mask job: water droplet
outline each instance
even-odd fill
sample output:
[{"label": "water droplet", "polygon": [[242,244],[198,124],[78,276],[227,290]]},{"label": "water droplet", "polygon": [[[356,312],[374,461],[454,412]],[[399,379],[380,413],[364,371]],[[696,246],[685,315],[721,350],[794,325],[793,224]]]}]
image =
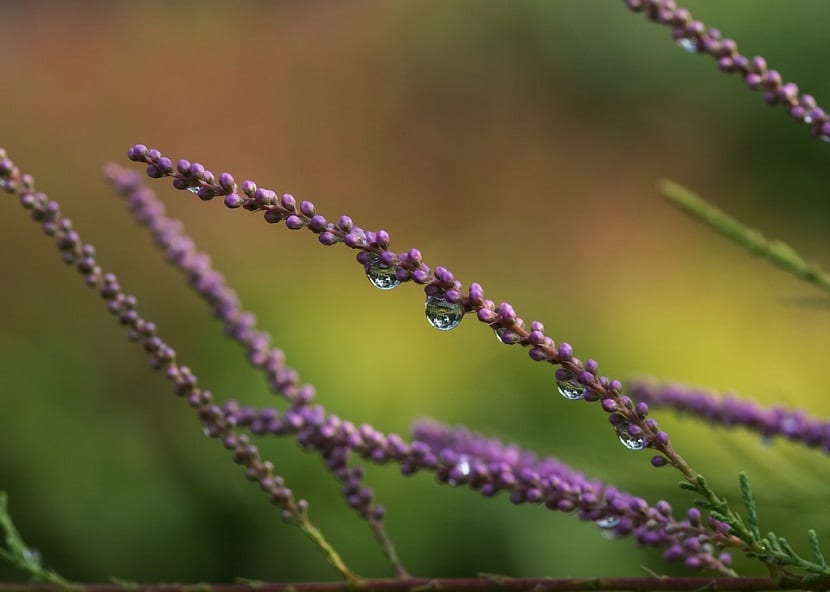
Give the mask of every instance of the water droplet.
[{"label": "water droplet", "polygon": [[199,189],[200,191],[200,186],[196,185],[197,186],[193,186],[187,187],[187,191],[188,191],[194,194],[198,195]]},{"label": "water droplet", "polygon": [[40,554],[37,550],[24,547],[22,551],[22,557],[25,563],[30,566],[40,567],[42,559]]},{"label": "water droplet", "polygon": [[447,482],[450,486],[455,487],[459,485],[460,481],[459,479],[454,479],[453,476],[458,475],[465,477],[469,476],[471,472],[471,468],[468,457],[462,455],[459,460],[454,466],[454,467],[450,472]]},{"label": "water droplet", "polygon": [[646,445],[646,441],[643,435],[633,436],[628,431],[629,423],[622,423],[614,427],[620,441],[628,450],[643,450]]},{"label": "water droplet", "polygon": [[428,322],[435,328],[442,331],[448,331],[458,326],[463,318],[464,312],[464,308],[461,304],[449,302],[441,296],[428,296],[425,303],[425,312]]},{"label": "water droplet", "polygon": [[810,124],[814,121],[813,117],[809,115],[805,115],[803,118],[804,123],[809,124]]},{"label": "water droplet", "polygon": [[390,290],[396,287],[401,283],[396,274],[396,268],[393,266],[388,266],[382,263],[379,258],[375,258],[366,266],[366,274],[369,281],[376,287],[382,290]]},{"label": "water droplet", "polygon": [[504,327],[498,327],[494,329],[494,333],[496,337],[500,342],[504,344],[511,345],[517,343],[522,339],[519,334]]},{"label": "water droplet", "polygon": [[685,51],[692,53],[696,53],[698,50],[698,41],[694,38],[690,38],[682,37],[684,38],[679,38],[676,42],[679,47]]},{"label": "water droplet", "polygon": [[586,392],[587,388],[572,378],[560,380],[558,378],[556,381],[557,388],[561,396],[569,400],[576,400],[581,399]]},{"label": "water droplet", "polygon": [[615,516],[610,516],[602,518],[595,521],[596,525],[603,529],[610,529],[615,527],[620,523],[620,518]]},{"label": "water droplet", "polygon": [[460,462],[456,466],[460,473],[466,476],[470,475],[471,469],[469,461],[466,457],[461,457]]}]

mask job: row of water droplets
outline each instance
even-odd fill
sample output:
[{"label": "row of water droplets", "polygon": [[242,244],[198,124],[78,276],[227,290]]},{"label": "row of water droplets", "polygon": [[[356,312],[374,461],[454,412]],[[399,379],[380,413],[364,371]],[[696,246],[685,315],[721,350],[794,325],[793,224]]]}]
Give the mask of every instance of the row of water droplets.
[{"label": "row of water droplets", "polygon": [[[441,295],[427,295],[425,303],[425,314],[428,322],[435,328],[442,331],[450,331],[459,325],[465,313],[463,305],[449,301]],[[379,257],[374,257],[366,266],[366,275],[371,284],[380,290],[390,290],[400,285],[401,281],[397,276],[396,266],[383,263]],[[557,391],[567,400],[581,400],[587,392],[587,387],[579,382],[571,376],[568,375],[556,378]],[[623,446],[630,450],[643,450],[646,446],[646,439],[641,435],[633,435],[629,433],[629,423],[622,423],[614,426],[619,439]],[[515,343],[510,339],[511,332],[503,327],[497,327],[494,332],[501,343]]]}]

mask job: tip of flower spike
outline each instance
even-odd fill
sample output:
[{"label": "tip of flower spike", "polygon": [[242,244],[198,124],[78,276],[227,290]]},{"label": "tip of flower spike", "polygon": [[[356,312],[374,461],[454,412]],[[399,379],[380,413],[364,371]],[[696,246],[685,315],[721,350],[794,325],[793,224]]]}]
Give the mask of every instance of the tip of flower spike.
[{"label": "tip of flower spike", "polygon": [[127,154],[129,160],[134,161],[143,161],[147,157],[149,150],[145,145],[141,144],[137,144],[128,149]]}]

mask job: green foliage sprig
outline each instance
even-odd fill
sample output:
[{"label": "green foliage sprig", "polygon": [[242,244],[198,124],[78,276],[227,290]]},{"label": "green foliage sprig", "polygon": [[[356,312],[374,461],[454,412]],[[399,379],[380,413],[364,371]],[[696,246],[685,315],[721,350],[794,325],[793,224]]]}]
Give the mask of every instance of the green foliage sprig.
[{"label": "green foliage sprig", "polygon": [[0,491],[0,528],[2,532],[4,545],[0,549],[0,557],[11,565],[29,574],[33,583],[43,582],[53,584],[68,590],[73,588],[70,582],[66,580],[54,571],[43,567],[40,555],[37,551],[26,545],[15,526],[8,512],[7,494]]},{"label": "green foliage sprig", "polygon": [[830,274],[821,269],[817,264],[808,262],[789,245],[779,240],[767,239],[761,232],[750,227],[711,204],[685,187],[672,181],[664,180],[659,185],[660,194],[670,203],[711,228],[726,238],[748,250],[753,254],[764,258],[772,264],[821,289],[830,292]]}]

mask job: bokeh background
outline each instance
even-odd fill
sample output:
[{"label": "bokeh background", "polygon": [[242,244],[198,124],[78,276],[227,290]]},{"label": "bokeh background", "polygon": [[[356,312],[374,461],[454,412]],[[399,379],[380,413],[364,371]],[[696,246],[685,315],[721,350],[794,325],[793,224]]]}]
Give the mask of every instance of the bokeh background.
[{"label": "bokeh background", "polygon": [[[525,319],[542,319],[555,339],[570,341],[581,358],[595,357],[608,376],[673,379],[830,415],[826,375],[830,321],[826,297],[742,252],[663,203],[654,190],[659,177],[680,181],[768,235],[784,239],[810,258],[829,265],[827,164],[830,148],[715,68],[711,60],[675,48],[668,31],[626,11],[620,1],[374,1],[348,2],[0,2],[0,145],[56,199],[162,332],[210,390],[262,406],[274,399],[174,270],[167,267],[99,178],[100,167],[138,141],[314,202],[329,219],[348,212],[362,227],[388,229],[396,249],[418,246],[430,263],[448,266],[466,284],[479,280],[491,298],[511,301]],[[272,580],[326,579],[334,576],[315,548],[274,510],[200,427],[93,296],[11,198],[0,203],[0,311],[0,484],[23,536],[62,574],[77,580],[208,581],[245,577]],[[371,287],[346,248],[323,249],[309,233],[294,233],[157,183],[155,187],[286,352],[289,363],[318,388],[319,401],[340,416],[403,434],[418,416],[459,423],[558,458],[650,500],[668,499],[681,510],[689,505],[671,471],[650,469],[647,454],[620,447],[599,408],[565,401],[555,391],[551,367],[530,362],[524,352],[501,346],[483,326],[469,319],[449,334],[438,333],[424,322],[421,290],[410,284],[386,294]],[[609,540],[574,517],[436,485],[429,473],[403,479],[393,467],[372,467],[368,479],[388,511],[388,528],[409,570],[419,575],[641,575],[644,566],[666,573],[683,573],[627,540]],[[776,529],[805,551],[805,530],[814,526],[830,544],[828,458],[781,441],[765,448],[754,435],[717,430],[663,411],[656,414],[680,452],[721,491],[737,499],[737,472],[747,470],[756,487],[764,529]],[[687,2],[698,18],[734,37],[749,56],[758,53],[822,102],[830,101],[828,2],[744,0],[725,3]],[[320,463],[287,440],[262,444],[296,492],[310,501],[312,516],[358,573],[379,576],[390,573],[367,528],[346,507]],[[4,580],[22,577],[2,566]]]}]

